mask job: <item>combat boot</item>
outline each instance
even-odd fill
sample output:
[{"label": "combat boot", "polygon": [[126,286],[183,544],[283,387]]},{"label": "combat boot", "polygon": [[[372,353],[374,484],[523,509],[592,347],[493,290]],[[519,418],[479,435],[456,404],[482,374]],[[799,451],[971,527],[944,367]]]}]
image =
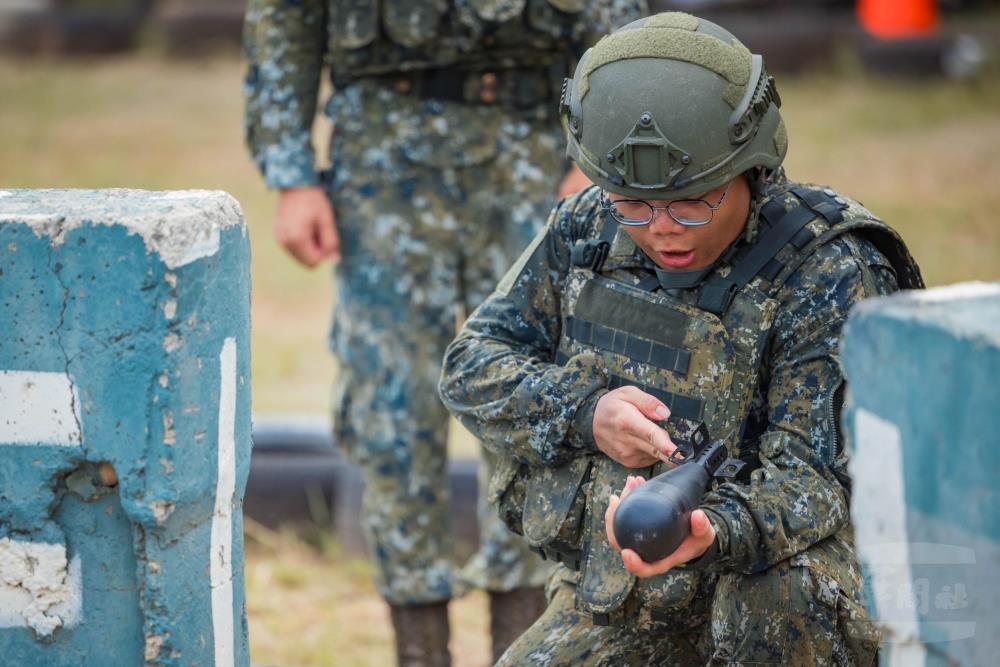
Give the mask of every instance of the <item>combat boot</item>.
[{"label": "combat boot", "polygon": [[490,592],[490,624],[492,651],[492,664],[495,664],[510,645],[537,620],[548,604],[542,587],[518,588],[508,592]]},{"label": "combat boot", "polygon": [[447,601],[437,603],[408,606],[390,606],[392,624],[394,629],[397,660],[398,667],[449,667],[451,663],[449,648],[449,625],[447,607]]}]

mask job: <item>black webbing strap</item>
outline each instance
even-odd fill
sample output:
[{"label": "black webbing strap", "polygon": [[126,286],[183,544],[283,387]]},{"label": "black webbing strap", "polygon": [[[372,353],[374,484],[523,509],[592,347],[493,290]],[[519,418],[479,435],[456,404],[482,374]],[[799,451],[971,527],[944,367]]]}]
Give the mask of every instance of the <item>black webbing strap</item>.
[{"label": "black webbing strap", "polygon": [[636,286],[641,290],[647,292],[652,292],[660,288],[661,286],[658,276],[654,273],[652,274],[646,275],[641,278]]},{"label": "black webbing strap", "polygon": [[551,560],[565,565],[574,571],[579,571],[581,566],[582,556],[581,552],[577,551],[571,552],[560,551],[551,547],[543,547],[529,546],[529,549],[537,554],[544,560]]},{"label": "black webbing strap", "polygon": [[815,237],[804,226],[820,214],[832,225],[842,220],[842,210],[847,207],[846,201],[839,202],[832,196],[820,191],[796,188],[791,191],[804,203],[787,211],[783,200],[777,198],[764,205],[761,210],[761,216],[769,227],[746,254],[738,260],[728,275],[714,278],[705,284],[699,296],[698,307],[719,316],[727,310],[735,294],[758,275],[765,271],[770,275],[776,275],[781,269],[780,265],[771,264],[778,252],[791,241],[799,250]]},{"label": "black webbing strap", "polygon": [[590,269],[595,272],[599,272],[610,252],[611,244],[617,232],[617,224],[605,216],[599,236],[595,239],[579,240],[574,244],[571,250],[571,261],[574,266]]},{"label": "black webbing strap", "polygon": [[[704,412],[704,404],[702,400],[666,391],[646,385],[631,379],[615,375],[609,375],[608,388],[612,390],[625,386],[634,386],[646,393],[653,395],[663,402],[670,409],[671,415],[694,421],[702,421]],[[556,356],[556,364],[564,365],[571,359],[565,352],[559,351]]]},{"label": "black webbing strap", "polygon": [[694,421],[702,421],[704,413],[704,404],[702,400],[669,392],[637,382],[631,379],[613,375],[609,377],[608,388],[613,390],[625,386],[634,386],[646,393],[653,395],[666,405],[670,410],[671,416],[678,417]]},{"label": "black webbing strap", "polygon": [[843,209],[847,208],[847,202],[831,190],[823,191],[797,187],[790,190],[799,198],[816,214],[824,217],[831,227],[843,220]]},{"label": "black webbing strap", "polygon": [[689,351],[672,347],[594,322],[570,316],[565,320],[564,333],[570,338],[581,343],[626,356],[630,359],[683,375],[687,374],[691,356]]}]

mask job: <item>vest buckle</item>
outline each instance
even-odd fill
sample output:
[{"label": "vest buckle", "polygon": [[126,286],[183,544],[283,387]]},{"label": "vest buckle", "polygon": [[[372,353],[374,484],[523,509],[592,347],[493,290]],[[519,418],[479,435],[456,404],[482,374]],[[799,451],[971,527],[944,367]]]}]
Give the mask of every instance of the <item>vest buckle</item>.
[{"label": "vest buckle", "polygon": [[600,270],[610,251],[610,245],[607,241],[597,240],[581,240],[576,242],[571,250],[571,260],[574,266],[589,269],[596,272]]}]

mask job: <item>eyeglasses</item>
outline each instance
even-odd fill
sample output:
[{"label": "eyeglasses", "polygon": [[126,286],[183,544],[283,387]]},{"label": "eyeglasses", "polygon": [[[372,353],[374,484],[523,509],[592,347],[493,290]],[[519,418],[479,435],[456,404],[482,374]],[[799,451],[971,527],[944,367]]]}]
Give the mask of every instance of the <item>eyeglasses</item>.
[{"label": "eyeglasses", "polygon": [[604,212],[617,222],[627,226],[640,226],[648,224],[652,221],[656,210],[664,209],[674,221],[685,226],[701,226],[709,223],[713,218],[714,212],[722,206],[733,182],[730,181],[718,202],[714,206],[702,199],[681,199],[673,201],[664,206],[655,206],[644,200],[609,200],[606,192],[602,192],[601,204]]}]

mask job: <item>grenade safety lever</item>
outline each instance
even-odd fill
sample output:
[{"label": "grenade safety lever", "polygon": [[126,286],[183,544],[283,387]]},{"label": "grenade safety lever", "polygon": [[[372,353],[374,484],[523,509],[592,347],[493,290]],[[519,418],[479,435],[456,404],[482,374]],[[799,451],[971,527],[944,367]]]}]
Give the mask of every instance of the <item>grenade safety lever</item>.
[{"label": "grenade safety lever", "polygon": [[706,425],[701,422],[689,441],[676,443],[677,449],[669,458],[677,467],[654,477],[634,490],[621,501],[615,513],[613,528],[619,547],[633,549],[645,562],[655,562],[673,553],[690,532],[690,515],[698,506],[712,478],[732,479],[743,469],[744,462],[729,457],[723,440],[711,442]]}]

